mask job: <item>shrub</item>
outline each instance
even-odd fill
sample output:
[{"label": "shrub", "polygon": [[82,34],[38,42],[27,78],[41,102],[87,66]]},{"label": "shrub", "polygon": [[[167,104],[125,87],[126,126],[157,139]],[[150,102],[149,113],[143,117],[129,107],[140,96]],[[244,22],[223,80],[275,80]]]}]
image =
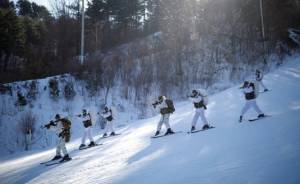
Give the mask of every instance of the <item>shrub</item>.
[{"label": "shrub", "polygon": [[17,101],[16,105],[23,106],[27,105],[27,101],[25,97],[24,96],[21,91],[18,91],[17,94]]},{"label": "shrub", "polygon": [[67,82],[67,83],[64,88],[64,95],[67,100],[72,100],[76,94],[75,89],[74,91],[74,86],[72,82]]},{"label": "shrub", "polygon": [[34,114],[33,116],[33,113],[29,111],[29,112],[24,113],[21,117],[18,123],[18,126],[20,131],[24,137],[25,150],[29,150],[29,146],[31,145],[31,140],[32,142],[33,135],[35,132],[36,118]]},{"label": "shrub", "polygon": [[37,93],[38,95],[37,83],[36,81],[32,81],[29,85],[29,89],[27,94],[27,98],[31,100],[35,100],[36,98]]},{"label": "shrub", "polygon": [[49,94],[51,98],[55,100],[59,97],[59,91],[60,93],[59,88],[58,82],[56,78],[53,78],[48,81],[49,90]]}]

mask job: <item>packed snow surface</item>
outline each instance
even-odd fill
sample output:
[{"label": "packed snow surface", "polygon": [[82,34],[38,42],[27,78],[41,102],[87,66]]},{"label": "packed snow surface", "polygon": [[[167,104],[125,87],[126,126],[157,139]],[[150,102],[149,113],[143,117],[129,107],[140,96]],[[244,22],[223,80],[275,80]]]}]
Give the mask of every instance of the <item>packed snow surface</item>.
[{"label": "packed snow surface", "polygon": [[[190,128],[194,110],[190,101],[175,102],[176,112],[171,115],[170,121],[172,128],[176,131],[184,131],[181,133],[156,139],[150,138],[155,132],[159,116],[130,123],[126,127],[119,128],[117,132],[123,134],[118,136],[105,139],[101,139],[99,134],[94,138],[104,145],[80,151],[77,149],[80,142],[79,138],[66,145],[73,160],[60,165],[48,166],[41,165],[40,162],[47,161],[55,155],[55,148],[44,150],[33,151],[11,155],[0,159],[0,183],[56,184],[60,183],[81,184],[89,183],[94,184],[104,184],[108,183],[119,184],[159,184],[163,183],[182,184],[186,183],[191,184],[239,184],[243,183],[254,184],[296,184],[300,182],[300,68],[300,57],[292,59],[292,60],[274,72],[267,74],[264,79],[265,84],[271,91],[259,95],[257,102],[265,114],[272,116],[251,123],[245,120],[258,116],[254,111],[250,111],[246,114],[244,123],[238,123],[238,118],[245,101],[242,92],[236,86],[210,97],[207,113],[208,121],[217,128],[193,134],[186,133]],[[203,126],[199,119],[198,128]]]}]

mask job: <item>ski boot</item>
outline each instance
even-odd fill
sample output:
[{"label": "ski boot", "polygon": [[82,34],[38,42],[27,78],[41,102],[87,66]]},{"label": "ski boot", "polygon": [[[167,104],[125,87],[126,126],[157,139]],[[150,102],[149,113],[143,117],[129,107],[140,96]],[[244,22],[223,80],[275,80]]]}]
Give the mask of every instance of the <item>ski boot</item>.
[{"label": "ski boot", "polygon": [[262,118],[266,116],[264,114],[260,114],[259,113],[258,118]]},{"label": "ski boot", "polygon": [[270,91],[267,89],[268,88],[264,89],[264,92]]},{"label": "ski boot", "polygon": [[196,130],[194,125],[193,127],[192,125],[191,129],[191,133],[192,132]]},{"label": "ski boot", "polygon": [[51,160],[57,160],[62,158],[62,156],[61,155],[57,155]]},{"label": "ski boot", "polygon": [[171,128],[168,128],[166,133],[165,134],[165,135],[174,134],[174,133]]},{"label": "ski boot", "polygon": [[243,116],[240,116],[239,119],[240,124],[242,122]]},{"label": "ski boot", "polygon": [[103,137],[103,138],[107,136],[107,133],[104,133],[102,137]]},{"label": "ski boot", "polygon": [[202,130],[205,130],[210,128],[211,127],[207,124],[205,124],[202,128]]},{"label": "ski boot", "polygon": [[156,131],[155,135],[153,136],[158,136],[160,133],[160,131]]},{"label": "ski boot", "polygon": [[79,147],[79,149],[81,149],[85,147],[86,145],[85,144],[81,144]]},{"label": "ski boot", "polygon": [[68,154],[64,156],[60,161],[61,162],[63,162],[71,160],[71,159]]},{"label": "ski boot", "polygon": [[94,141],[91,141],[89,145],[87,146],[90,147],[95,146],[96,145]]},{"label": "ski boot", "polygon": [[115,132],[111,132],[110,136],[115,136],[116,135]]}]

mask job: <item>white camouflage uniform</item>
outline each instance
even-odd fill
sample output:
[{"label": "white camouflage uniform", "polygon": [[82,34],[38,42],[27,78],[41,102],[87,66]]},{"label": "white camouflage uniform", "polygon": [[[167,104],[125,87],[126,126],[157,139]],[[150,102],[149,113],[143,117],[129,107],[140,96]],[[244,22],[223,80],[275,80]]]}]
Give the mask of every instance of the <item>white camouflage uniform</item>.
[{"label": "white camouflage uniform", "polygon": [[[259,107],[258,106],[256,102],[256,97],[252,98],[254,99],[246,99],[245,105],[244,106],[241,112],[241,116],[242,116],[252,107],[253,107],[255,111],[259,114],[263,114],[263,113]],[[252,86],[248,86],[248,87],[243,88],[243,90],[242,90],[244,94],[249,93],[255,92],[254,91],[254,90]]]},{"label": "white camouflage uniform", "polygon": [[[94,142],[94,140],[92,136],[92,126],[88,126],[90,127],[84,127],[84,132],[81,143],[83,145],[85,144],[86,138],[87,137],[89,138],[90,142]],[[84,122],[88,120],[92,121],[91,120],[91,118],[88,112],[85,116],[82,113],[80,117],[79,117],[82,122]]]},{"label": "white camouflage uniform", "polygon": [[267,89],[262,80],[263,79],[263,75],[262,72],[258,72],[260,73],[256,73],[256,77],[255,75],[256,79],[256,83],[257,83],[256,87],[258,88],[257,91],[259,91],[259,85],[260,85],[265,89],[263,90],[267,90]]},{"label": "white camouflage uniform", "polygon": [[[160,131],[163,124],[165,125],[168,130],[170,127],[169,121],[170,113],[166,113],[168,114],[161,114],[161,118],[159,122],[158,123],[157,127],[157,131]],[[161,111],[161,109],[165,108],[169,107],[168,106],[166,102],[166,98],[165,96],[161,97],[163,98],[163,101],[157,105],[156,105],[155,109],[159,112]]]},{"label": "white camouflage uniform", "polygon": [[[204,107],[200,107],[202,108],[195,108],[195,114],[192,121],[192,127],[195,127],[197,123],[197,121],[199,118],[200,116],[201,118],[201,119],[204,125],[208,125],[208,122],[205,116],[204,111],[205,111]],[[203,99],[204,98],[200,95],[195,96],[197,97],[190,97],[189,99],[194,103],[198,103],[202,101]]]},{"label": "white camouflage uniform", "polygon": [[104,132],[105,134],[110,130],[111,132],[115,132],[114,131],[113,127],[114,119],[110,120],[112,121],[107,120],[107,118],[111,116],[113,118],[113,116],[111,109],[108,109],[110,110],[101,113],[101,116],[105,119],[106,123],[106,124]]}]

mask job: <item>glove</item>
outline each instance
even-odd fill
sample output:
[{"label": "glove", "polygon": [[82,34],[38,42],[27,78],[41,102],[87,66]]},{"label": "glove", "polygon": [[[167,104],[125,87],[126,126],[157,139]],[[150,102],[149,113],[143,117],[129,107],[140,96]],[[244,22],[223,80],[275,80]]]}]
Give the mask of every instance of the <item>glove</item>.
[{"label": "glove", "polygon": [[51,125],[50,124],[46,124],[44,127],[48,129],[49,129]]},{"label": "glove", "polygon": [[56,126],[56,125],[54,121],[50,121],[49,125],[52,126]]}]

